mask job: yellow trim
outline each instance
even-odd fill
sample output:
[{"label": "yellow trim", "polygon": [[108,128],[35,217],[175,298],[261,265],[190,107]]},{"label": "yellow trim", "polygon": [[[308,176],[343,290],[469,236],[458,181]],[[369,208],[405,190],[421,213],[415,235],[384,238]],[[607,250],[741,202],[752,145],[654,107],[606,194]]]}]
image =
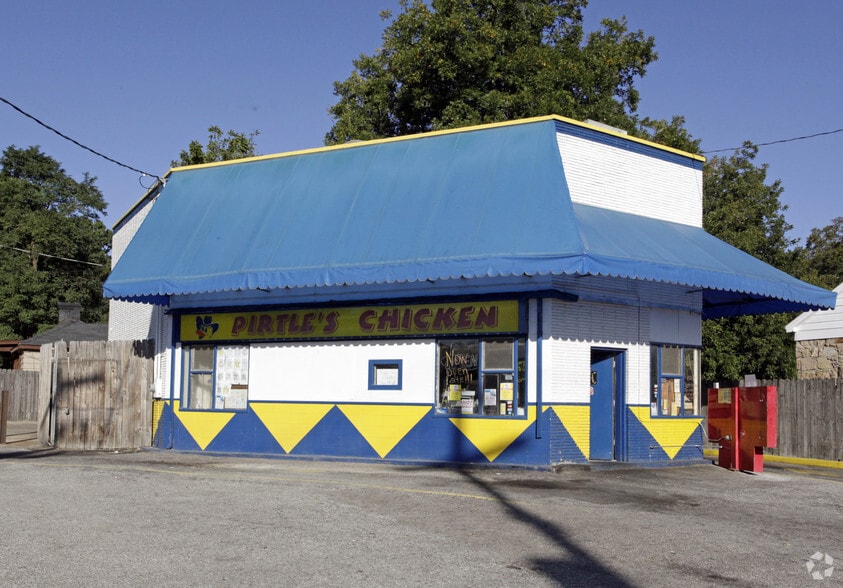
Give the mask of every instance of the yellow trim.
[{"label": "yellow trim", "polygon": [[[603,127],[557,115],[544,116],[440,130],[401,136],[383,138],[366,141],[349,142],[343,144],[319,147],[210,163],[171,167],[163,177],[164,182],[174,172],[216,167],[267,160],[284,158],[381,144],[412,140],[420,138],[484,130],[494,128],[549,121],[558,121],[634,142],[702,162],[706,161],[705,157],[662,145]],[[161,182],[157,182],[124,214],[112,226],[116,227],[147,199],[158,187]]]},{"label": "yellow trim", "polygon": [[401,136],[354,142],[259,156],[202,164],[174,167],[168,173],[229,165],[312,154],[389,143],[411,140],[420,138],[470,132],[495,128],[549,121],[557,121],[581,127],[669,152],[700,161],[706,161],[705,157],[662,145],[609,129],[557,115],[544,116],[455,128]]},{"label": "yellow trim", "polygon": [[[799,465],[843,470],[843,462],[810,458],[805,458],[786,456],[768,455],[764,454],[764,461],[772,463],[779,463],[795,465]],[[717,459],[719,451],[715,449],[706,449],[704,452],[705,457]]]}]

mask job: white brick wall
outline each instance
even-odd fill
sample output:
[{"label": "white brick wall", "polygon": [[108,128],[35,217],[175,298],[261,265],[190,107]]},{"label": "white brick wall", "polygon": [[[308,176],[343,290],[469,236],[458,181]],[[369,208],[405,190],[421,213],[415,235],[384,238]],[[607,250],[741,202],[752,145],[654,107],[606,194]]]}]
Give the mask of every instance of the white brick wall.
[{"label": "white brick wall", "polygon": [[548,302],[551,323],[546,333],[545,355],[543,359],[545,366],[550,365],[550,374],[546,374],[546,383],[543,398],[546,403],[588,403],[590,399],[591,348],[596,347],[626,351],[627,404],[643,404],[648,402],[649,362],[649,309],[609,304],[578,302],[572,303],[553,300]]},{"label": "white brick wall", "polygon": [[624,350],[626,354],[627,404],[648,404],[649,400],[650,342],[671,343],[699,346],[700,340],[702,295],[677,285],[594,276],[582,278],[568,277],[553,277],[553,287],[578,296],[578,302],[547,301],[549,307],[545,312],[544,334],[547,340],[544,347],[545,387],[543,398],[545,402],[569,402],[586,403],[590,401],[589,392],[590,354],[593,347]]},{"label": "white brick wall", "polygon": [[[581,128],[576,135],[564,131],[565,127],[556,136],[572,201],[578,203],[700,227],[702,226],[702,163],[688,158],[686,164],[679,163],[683,157],[666,152],[662,158],[658,149],[636,144],[637,149],[627,149],[620,146],[625,140],[604,141],[581,137]],[[594,138],[600,138],[600,132],[593,131]],[[641,153],[648,150],[650,154]]]},{"label": "white brick wall", "polygon": [[[157,325],[153,325],[154,315],[154,305],[113,300],[109,300],[109,316],[108,339],[113,341],[118,340],[136,340],[154,338],[154,330],[157,330]],[[151,209],[155,199],[151,199],[143,203],[115,227],[112,239],[112,268],[115,266]]]}]

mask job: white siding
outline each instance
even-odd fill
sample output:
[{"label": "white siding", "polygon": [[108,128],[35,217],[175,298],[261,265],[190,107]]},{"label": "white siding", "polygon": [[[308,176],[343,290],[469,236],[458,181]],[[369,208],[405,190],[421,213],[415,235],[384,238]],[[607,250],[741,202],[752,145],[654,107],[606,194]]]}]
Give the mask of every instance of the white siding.
[{"label": "white siding", "polygon": [[572,202],[594,206],[698,227],[702,227],[702,179],[701,164],[696,168],[671,161],[669,157],[660,158],[587,138],[558,132],[557,139]]},{"label": "white siding", "polygon": [[537,313],[538,305],[537,300],[531,299],[528,303],[528,325],[527,348],[527,403],[535,403],[537,400],[537,351],[538,347],[537,342],[538,327],[537,318]]},{"label": "white siding", "polygon": [[801,314],[786,326],[787,332],[793,333],[795,341],[820,340],[838,338],[843,338],[843,284],[839,284],[833,291],[837,293],[836,304],[833,310],[811,311]]},{"label": "white siding", "polygon": [[[253,344],[250,351],[249,401],[343,402],[400,403],[432,404],[435,398],[436,380],[436,346],[433,340],[417,341],[386,341]],[[368,374],[369,360],[402,360],[402,390],[368,390]]]},{"label": "white siding", "polygon": [[155,372],[154,393],[157,398],[165,398],[169,397],[171,388],[171,359],[172,351],[171,342],[172,317],[164,314],[164,309],[158,306],[157,313],[161,318],[155,321],[158,326],[158,332],[155,337],[155,359],[154,366]]}]

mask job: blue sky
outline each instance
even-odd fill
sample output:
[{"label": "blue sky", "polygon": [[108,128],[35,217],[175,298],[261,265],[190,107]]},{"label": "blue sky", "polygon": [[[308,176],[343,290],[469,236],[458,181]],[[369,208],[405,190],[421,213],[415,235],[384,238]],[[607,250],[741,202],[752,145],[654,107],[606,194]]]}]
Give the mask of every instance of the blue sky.
[{"label": "blue sky", "polygon": [[[326,111],[335,101],[331,84],[350,75],[354,57],[376,50],[384,26],[378,12],[399,7],[397,0],[161,1],[95,0],[0,0],[0,55],[4,55],[0,95],[85,145],[141,170],[161,176],[193,138],[205,142],[210,124],[243,132],[258,130],[258,153],[267,154],[321,146],[332,121]],[[843,90],[843,39],[838,30],[843,18],[843,1],[817,0],[796,3],[791,0],[592,0],[586,11],[587,31],[596,28],[601,18],[627,17],[629,27],[655,37],[659,58],[636,84],[642,96],[638,114],[658,118],[685,115],[687,127],[707,150],[737,147],[746,139],[759,143],[843,129],[840,101]],[[789,236],[804,240],[812,228],[826,226],[843,213],[843,195],[837,179],[843,145],[843,133],[760,148],[756,162],[769,164],[768,181],[782,180],[787,220],[795,227]],[[82,150],[0,103],[0,147],[38,145],[77,179],[86,171],[94,175],[109,205],[106,223],[110,226],[145,193],[138,175]]]}]

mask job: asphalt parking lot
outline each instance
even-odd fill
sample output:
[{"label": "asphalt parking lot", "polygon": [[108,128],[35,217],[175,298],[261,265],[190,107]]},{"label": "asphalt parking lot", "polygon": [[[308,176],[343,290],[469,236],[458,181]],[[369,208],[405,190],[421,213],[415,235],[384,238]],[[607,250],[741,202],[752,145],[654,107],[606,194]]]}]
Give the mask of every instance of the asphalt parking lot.
[{"label": "asphalt parking lot", "polygon": [[454,469],[339,462],[239,457],[157,451],[118,453],[68,453],[14,444],[0,446],[1,584],[7,586],[212,586],[235,585],[274,586],[829,586],[843,584],[843,471],[771,465],[761,474],[730,472],[712,465],[651,469],[564,469],[559,473],[513,469]]}]

